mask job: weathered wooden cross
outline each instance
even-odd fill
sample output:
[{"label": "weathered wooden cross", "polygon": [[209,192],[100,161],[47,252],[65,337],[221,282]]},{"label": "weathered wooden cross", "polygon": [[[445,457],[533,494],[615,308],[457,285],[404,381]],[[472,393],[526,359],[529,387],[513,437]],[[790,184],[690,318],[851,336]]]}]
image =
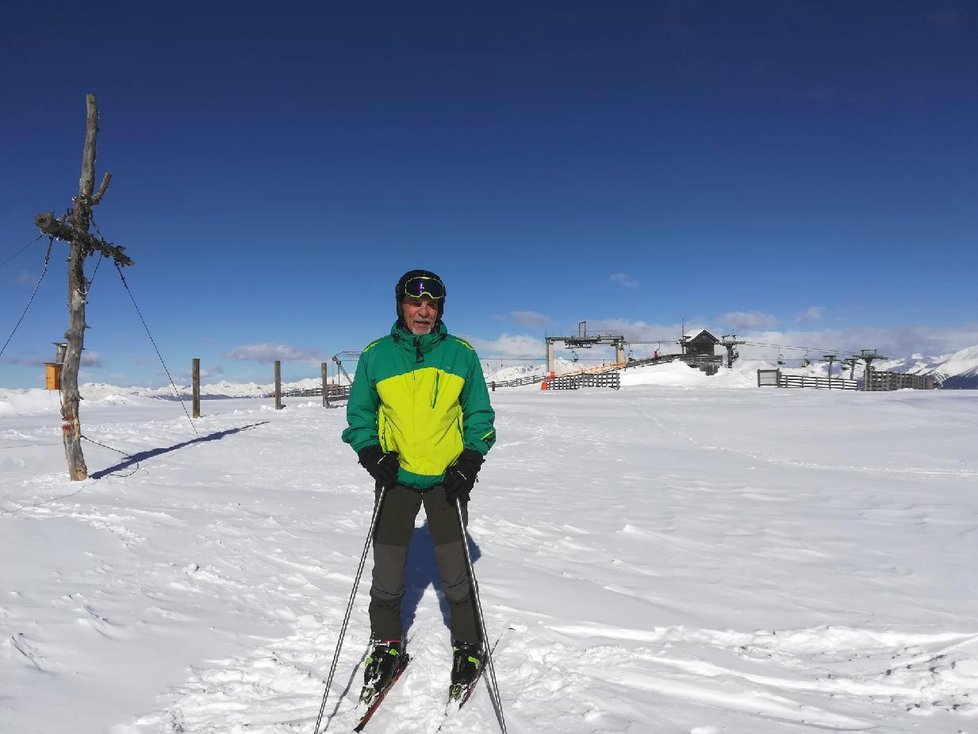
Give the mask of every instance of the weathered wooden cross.
[{"label": "weathered wooden cross", "polygon": [[68,264],[68,301],[69,317],[65,340],[67,344],[61,378],[63,437],[70,478],[74,481],[84,480],[89,476],[81,447],[81,431],[79,419],[79,401],[78,376],[82,352],[84,347],[85,309],[89,284],[85,277],[84,266],[86,257],[97,252],[121,265],[132,265],[133,261],[124,254],[124,248],[112,245],[89,233],[93,207],[99,203],[107,190],[111,177],[110,172],[105,174],[98,190],[94,192],[96,147],[98,128],[98,111],[95,95],[86,95],[86,131],[78,196],[74,199],[69,221],[58,220],[51,211],[38,214],[34,222],[44,234],[69,243],[70,249]]}]

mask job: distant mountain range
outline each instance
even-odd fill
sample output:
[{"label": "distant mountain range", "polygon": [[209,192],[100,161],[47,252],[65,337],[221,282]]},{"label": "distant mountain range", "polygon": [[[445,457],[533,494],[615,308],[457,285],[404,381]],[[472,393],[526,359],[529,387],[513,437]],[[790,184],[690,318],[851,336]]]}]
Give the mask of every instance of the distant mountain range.
[{"label": "distant mountain range", "polygon": [[[921,354],[914,354],[902,359],[881,359],[874,362],[873,366],[879,371],[902,372],[917,375],[934,375],[945,390],[978,390],[978,345],[962,349],[952,354],[945,354],[938,356],[929,356]],[[862,378],[863,363],[856,366],[856,379]],[[845,374],[848,376],[848,367]]]},{"label": "distant mountain range", "polygon": [[978,389],[978,345],[962,349],[952,354],[933,357],[915,354],[905,359],[895,360],[881,360],[873,364],[881,370],[926,375],[933,375],[940,380],[943,389]]}]

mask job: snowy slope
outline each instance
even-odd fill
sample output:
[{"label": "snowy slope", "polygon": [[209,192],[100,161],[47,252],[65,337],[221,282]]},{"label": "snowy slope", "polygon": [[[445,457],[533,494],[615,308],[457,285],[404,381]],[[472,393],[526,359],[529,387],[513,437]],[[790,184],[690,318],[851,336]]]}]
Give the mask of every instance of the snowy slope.
[{"label": "snowy slope", "polygon": [[[978,463],[972,446],[978,425],[978,393],[952,391],[863,393],[748,388],[750,368],[710,377],[679,364],[631,371],[621,391],[544,392],[535,387],[495,391],[499,437],[474,494],[470,534],[490,636],[510,629],[495,657],[509,732],[665,732],[709,734],[851,731],[978,732],[978,569],[970,560],[978,556]],[[317,400],[289,400],[282,412],[253,397],[207,401],[195,434],[178,403],[106,388],[83,403],[84,432],[104,445],[84,445],[93,480],[67,482],[56,407],[41,390],[17,394],[17,411],[0,412],[0,681],[0,732],[222,733],[311,732],[371,513],[369,481],[340,437],[344,411],[323,409]],[[448,676],[449,642],[429,538],[420,517],[404,603],[414,663],[367,732],[433,732]],[[366,636],[366,579],[360,590],[326,710],[329,732],[349,732]],[[489,696],[482,690],[445,733],[500,731]]]}]

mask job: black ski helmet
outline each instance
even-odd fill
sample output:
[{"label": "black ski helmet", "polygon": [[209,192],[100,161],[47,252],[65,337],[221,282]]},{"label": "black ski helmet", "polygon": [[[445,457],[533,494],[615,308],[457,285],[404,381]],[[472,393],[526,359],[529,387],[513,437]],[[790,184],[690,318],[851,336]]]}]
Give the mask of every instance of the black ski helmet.
[{"label": "black ski helmet", "polygon": [[406,295],[405,288],[413,281],[417,279],[433,281],[433,284],[440,288],[442,296],[433,299],[437,306],[438,320],[439,322],[442,318],[444,311],[445,299],[447,295],[447,289],[440,277],[431,271],[417,269],[406,272],[397,282],[395,286],[395,294],[396,312],[399,323],[403,323],[401,308],[401,304]]}]

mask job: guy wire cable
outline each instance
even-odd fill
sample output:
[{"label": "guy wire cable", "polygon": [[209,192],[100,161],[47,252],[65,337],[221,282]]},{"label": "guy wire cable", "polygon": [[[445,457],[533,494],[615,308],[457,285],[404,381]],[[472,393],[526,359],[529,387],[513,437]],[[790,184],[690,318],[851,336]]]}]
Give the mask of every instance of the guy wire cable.
[{"label": "guy wire cable", "polygon": [[10,334],[0,350],[0,357],[3,354],[26,315],[36,295],[46,273],[49,265],[51,251],[53,246],[54,237],[50,237],[48,249],[45,258],[41,274],[38,279],[30,296],[28,302]]},{"label": "guy wire cable", "polygon": [[128,293],[136,311],[141,321],[154,348],[173,389],[175,394],[183,409],[194,431],[195,435],[200,439],[200,435],[186,407],[184,400],[176,386],[156,343],[128,285],[118,262],[113,261],[118,272],[123,285]]},{"label": "guy wire cable", "polygon": [[20,249],[15,252],[0,264],[0,269],[1,269],[11,262],[19,255],[31,247],[45,235],[41,232],[36,238]]}]

